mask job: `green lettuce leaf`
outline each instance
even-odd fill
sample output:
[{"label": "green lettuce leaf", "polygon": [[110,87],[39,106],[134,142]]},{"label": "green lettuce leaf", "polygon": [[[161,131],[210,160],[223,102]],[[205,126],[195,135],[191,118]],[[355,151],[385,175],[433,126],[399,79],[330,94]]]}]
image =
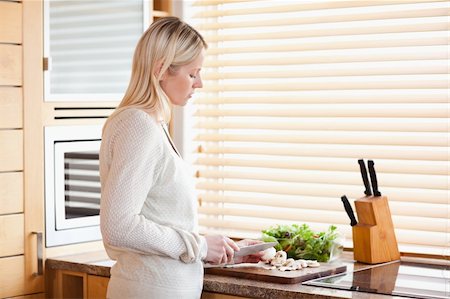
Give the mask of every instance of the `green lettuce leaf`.
[{"label": "green lettuce leaf", "polygon": [[330,259],[334,244],[338,236],[338,234],[336,226],[332,225],[324,232],[315,232],[306,224],[300,225],[296,224],[290,225],[280,225],[274,226],[262,231],[262,240],[266,242],[271,242],[275,241],[279,243],[275,247],[276,250],[282,250],[286,251],[289,258],[302,259],[316,260],[320,262],[326,262]]}]

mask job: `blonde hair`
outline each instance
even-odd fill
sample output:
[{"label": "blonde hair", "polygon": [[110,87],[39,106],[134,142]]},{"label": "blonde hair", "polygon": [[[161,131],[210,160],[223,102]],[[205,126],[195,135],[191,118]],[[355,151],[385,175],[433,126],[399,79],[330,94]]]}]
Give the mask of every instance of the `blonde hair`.
[{"label": "blonde hair", "polygon": [[164,73],[168,71],[171,73],[176,72],[179,67],[190,63],[196,59],[203,49],[207,49],[207,45],[202,36],[193,28],[176,17],[166,17],[158,20],[151,24],[141,37],[137,44],[133,58],[131,77],[128,87],[120,104],[108,120],[110,119],[126,108],[132,107],[141,109],[155,116],[158,120],[169,121],[171,113],[171,102],[160,86],[160,81]]}]

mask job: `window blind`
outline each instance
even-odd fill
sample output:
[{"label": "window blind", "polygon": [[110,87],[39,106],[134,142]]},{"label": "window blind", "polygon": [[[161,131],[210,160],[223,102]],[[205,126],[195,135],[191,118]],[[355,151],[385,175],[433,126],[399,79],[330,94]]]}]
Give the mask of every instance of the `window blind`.
[{"label": "window blind", "polygon": [[364,190],[357,159],[374,159],[381,193],[388,197],[400,251],[436,255],[449,255],[450,242],[449,143],[449,1],[265,1],[233,1],[205,0],[192,3],[192,22],[204,35],[210,46],[203,70],[204,85],[194,102],[194,140],[198,150],[195,157],[201,231],[222,233],[235,237],[260,237],[261,230],[275,224],[308,223],[313,229],[323,230],[333,223],[345,237],[351,247],[351,228],[339,196],[346,194],[352,201],[363,196]]}]

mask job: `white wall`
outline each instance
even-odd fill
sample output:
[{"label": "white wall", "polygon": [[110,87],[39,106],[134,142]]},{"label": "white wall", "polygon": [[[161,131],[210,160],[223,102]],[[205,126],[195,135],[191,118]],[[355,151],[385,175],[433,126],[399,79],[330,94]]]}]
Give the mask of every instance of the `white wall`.
[{"label": "white wall", "polygon": [[[191,163],[193,162],[192,152],[194,151],[194,146],[191,141],[193,137],[192,134],[192,129],[193,125],[192,123],[191,116],[194,111],[193,105],[188,102],[187,106],[181,107],[175,107],[173,111],[172,126],[173,124],[173,140],[177,148],[182,156],[186,162]],[[173,14],[179,17],[189,23],[190,13],[188,6],[194,1],[178,0],[173,0]]]}]

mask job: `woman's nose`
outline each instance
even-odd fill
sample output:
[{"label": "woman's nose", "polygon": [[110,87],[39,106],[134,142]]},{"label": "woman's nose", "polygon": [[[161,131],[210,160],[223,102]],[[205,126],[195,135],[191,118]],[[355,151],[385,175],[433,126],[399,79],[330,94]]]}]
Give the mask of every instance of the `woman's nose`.
[{"label": "woman's nose", "polygon": [[203,83],[200,75],[198,75],[195,81],[194,80],[194,84],[193,87],[196,88],[201,88],[203,87]]}]

